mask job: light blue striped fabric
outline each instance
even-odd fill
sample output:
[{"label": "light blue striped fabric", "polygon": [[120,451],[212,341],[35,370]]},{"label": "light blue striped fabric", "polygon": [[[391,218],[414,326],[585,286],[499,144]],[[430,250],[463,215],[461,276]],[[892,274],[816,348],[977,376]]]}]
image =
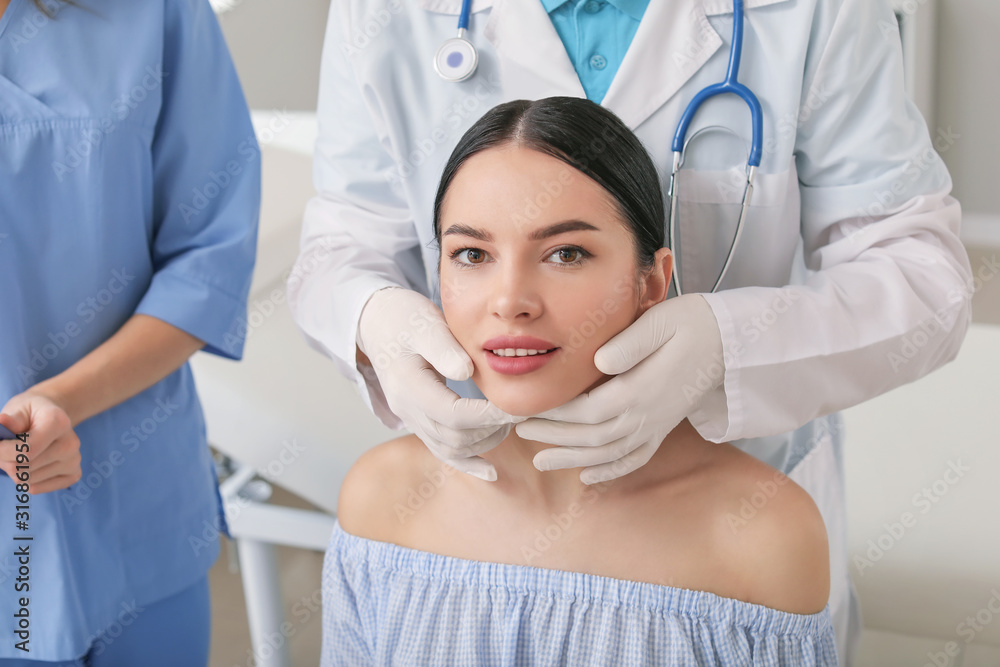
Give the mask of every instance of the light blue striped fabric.
[{"label": "light blue striped fabric", "polygon": [[693,665],[792,665],[800,667],[837,664],[835,638],[828,607],[815,615],[793,614],[708,593],[573,572],[460,559],[363,538],[344,532],[336,523],[323,566],[323,630],[322,667],[372,665],[429,666],[476,666]]}]

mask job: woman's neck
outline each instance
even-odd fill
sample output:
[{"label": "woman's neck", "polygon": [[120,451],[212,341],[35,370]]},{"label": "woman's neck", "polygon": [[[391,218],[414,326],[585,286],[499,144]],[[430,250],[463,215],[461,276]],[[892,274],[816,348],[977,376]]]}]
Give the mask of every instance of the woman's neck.
[{"label": "woman's neck", "polygon": [[544,471],[540,471],[534,466],[533,459],[538,452],[555,446],[551,444],[523,439],[512,428],[508,437],[493,449],[480,455],[496,467],[497,481],[487,482],[468,477],[477,489],[510,497],[542,511],[557,511],[580,499],[589,490],[597,489],[603,492],[613,487],[618,492],[626,492],[656,481],[661,481],[688,468],[700,453],[699,445],[708,444],[685,418],[666,438],[651,459],[637,470],[603,484],[587,485],[580,481],[581,467]]}]

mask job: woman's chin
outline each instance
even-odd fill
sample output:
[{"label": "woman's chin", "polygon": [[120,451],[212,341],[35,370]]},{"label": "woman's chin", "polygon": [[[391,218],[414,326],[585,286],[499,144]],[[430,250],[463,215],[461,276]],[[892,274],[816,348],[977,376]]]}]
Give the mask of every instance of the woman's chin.
[{"label": "woman's chin", "polygon": [[516,380],[495,373],[485,374],[477,369],[471,379],[490,402],[509,415],[520,417],[531,417],[566,404],[583,393],[590,385],[611,378],[602,374],[595,367],[588,373],[562,374],[552,377],[537,376],[530,381],[526,381],[531,375],[521,376]]},{"label": "woman's chin", "polygon": [[550,394],[546,396],[533,396],[524,392],[515,392],[483,391],[489,401],[509,415],[523,417],[530,417],[560,406],[569,401],[573,396],[554,396]]}]

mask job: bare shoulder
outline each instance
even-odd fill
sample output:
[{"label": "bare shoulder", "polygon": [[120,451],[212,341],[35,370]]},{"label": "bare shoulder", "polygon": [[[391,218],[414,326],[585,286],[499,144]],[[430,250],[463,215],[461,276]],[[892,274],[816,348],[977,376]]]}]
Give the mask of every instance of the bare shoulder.
[{"label": "bare shoulder", "polygon": [[400,501],[405,504],[406,490],[411,488],[431,455],[424,444],[414,435],[410,434],[382,443],[366,451],[354,464],[348,472],[340,488],[337,510],[337,518],[343,530],[354,535],[380,541],[394,541],[397,529],[401,522],[398,515]]},{"label": "bare shoulder", "polygon": [[723,445],[729,449],[720,458],[717,489],[720,504],[712,503],[716,509],[713,541],[726,564],[739,599],[792,613],[810,614],[822,611],[828,601],[830,588],[829,549],[825,524],[817,506],[807,491],[776,469],[729,445]]}]

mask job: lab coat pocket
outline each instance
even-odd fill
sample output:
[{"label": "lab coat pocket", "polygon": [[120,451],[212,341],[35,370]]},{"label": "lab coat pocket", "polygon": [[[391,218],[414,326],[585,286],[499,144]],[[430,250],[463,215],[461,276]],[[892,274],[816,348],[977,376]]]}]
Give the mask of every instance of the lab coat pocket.
[{"label": "lab coat pocket", "polygon": [[[746,168],[741,164],[728,169],[681,169],[675,185],[677,202],[674,212],[674,233],[678,238],[671,239],[684,292],[707,292],[711,290],[724,265],[736,232],[741,213],[746,183]],[[729,268],[718,290],[748,285],[781,286],[787,285],[800,234],[797,174],[793,166],[786,171],[775,173],[757,172],[749,207]]]},{"label": "lab coat pocket", "polygon": [[54,110],[4,76],[0,75],[0,124],[30,121],[44,119],[58,118],[60,116]]}]

